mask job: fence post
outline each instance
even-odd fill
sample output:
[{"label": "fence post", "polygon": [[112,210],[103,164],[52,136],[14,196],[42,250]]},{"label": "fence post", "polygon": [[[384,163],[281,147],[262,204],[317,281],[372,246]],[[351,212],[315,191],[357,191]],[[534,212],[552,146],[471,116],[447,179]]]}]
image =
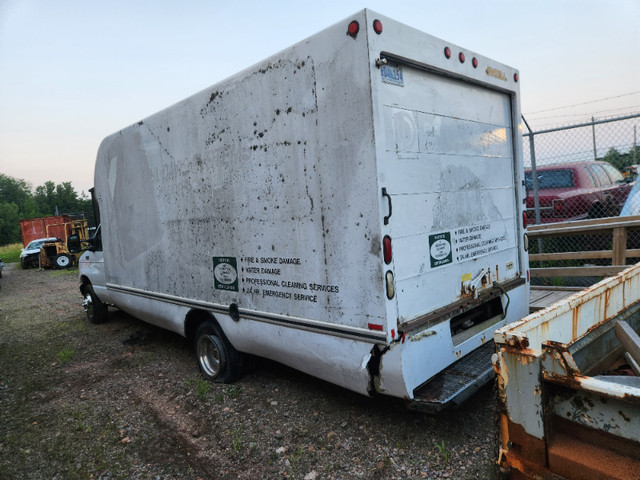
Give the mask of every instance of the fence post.
[{"label": "fence post", "polygon": [[592,131],[593,147],[594,157],[594,161],[596,161],[598,160],[597,155],[596,140],[595,129],[595,120],[593,116],[592,117]]},{"label": "fence post", "polygon": [[627,235],[627,231],[626,227],[613,228],[612,265],[626,265],[626,253]]},{"label": "fence post", "polygon": [[637,145],[636,140],[637,126],[634,125],[634,132],[633,151],[633,164],[636,165],[637,163]]},{"label": "fence post", "polygon": [[[529,144],[530,148],[531,170],[534,201],[534,206],[535,224],[538,225],[541,223],[540,216],[540,209],[539,194],[537,173],[535,153],[535,143],[534,134],[523,115],[522,119],[529,131]],[[542,253],[542,239],[538,238],[537,241],[538,253]]]}]

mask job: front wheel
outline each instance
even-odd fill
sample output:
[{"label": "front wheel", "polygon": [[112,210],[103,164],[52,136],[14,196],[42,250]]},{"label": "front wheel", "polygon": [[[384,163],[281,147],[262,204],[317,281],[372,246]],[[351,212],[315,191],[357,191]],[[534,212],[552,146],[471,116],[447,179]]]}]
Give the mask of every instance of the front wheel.
[{"label": "front wheel", "polygon": [[209,380],[219,383],[231,383],[241,378],[244,368],[244,355],[236,350],[226,338],[219,328],[212,322],[206,321],[199,326],[196,332],[195,339],[195,349],[199,367],[204,377]]},{"label": "front wheel", "polygon": [[82,305],[85,312],[90,323],[97,324],[104,322],[107,318],[108,308],[96,295],[91,285],[87,284],[82,287],[83,300]]}]

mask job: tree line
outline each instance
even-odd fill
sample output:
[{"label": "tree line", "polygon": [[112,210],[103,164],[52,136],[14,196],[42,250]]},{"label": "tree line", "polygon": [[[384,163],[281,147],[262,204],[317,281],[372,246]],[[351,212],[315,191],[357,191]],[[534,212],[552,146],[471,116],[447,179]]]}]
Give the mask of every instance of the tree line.
[{"label": "tree line", "polygon": [[64,182],[56,185],[53,181],[48,181],[32,190],[31,186],[27,181],[11,177],[0,173],[0,245],[4,245],[21,242],[20,220],[58,215],[83,215],[88,220],[89,226],[94,226],[94,217],[91,199],[85,194],[79,195],[72,186],[70,182]]},{"label": "tree line", "polygon": [[609,162],[619,170],[623,170],[624,167],[630,166],[634,164],[640,160],[640,147],[632,147],[628,153],[623,153],[619,152],[616,148],[610,148],[604,157],[597,159]]}]

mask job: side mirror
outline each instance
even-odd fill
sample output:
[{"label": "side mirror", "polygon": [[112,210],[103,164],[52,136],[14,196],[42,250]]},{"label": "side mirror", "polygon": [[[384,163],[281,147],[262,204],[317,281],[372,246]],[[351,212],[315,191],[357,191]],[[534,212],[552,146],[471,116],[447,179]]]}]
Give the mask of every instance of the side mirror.
[{"label": "side mirror", "polygon": [[73,254],[79,253],[83,250],[82,249],[81,241],[78,235],[72,235],[68,237],[67,243],[67,247],[70,253],[75,253]]}]

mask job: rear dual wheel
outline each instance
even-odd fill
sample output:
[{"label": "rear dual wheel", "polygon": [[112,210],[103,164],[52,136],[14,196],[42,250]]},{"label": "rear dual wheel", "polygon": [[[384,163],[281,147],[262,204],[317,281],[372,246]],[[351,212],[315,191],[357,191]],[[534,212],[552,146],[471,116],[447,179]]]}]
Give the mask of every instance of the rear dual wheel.
[{"label": "rear dual wheel", "polygon": [[81,287],[81,292],[83,296],[83,300],[82,305],[85,312],[90,323],[97,324],[104,322],[106,320],[108,312],[108,307],[98,298],[90,284],[86,284]]},{"label": "rear dual wheel", "polygon": [[198,327],[195,337],[195,349],[199,367],[204,377],[209,380],[219,383],[231,383],[241,378],[244,370],[244,355],[233,347],[226,337],[215,323],[211,321],[205,321]]}]

